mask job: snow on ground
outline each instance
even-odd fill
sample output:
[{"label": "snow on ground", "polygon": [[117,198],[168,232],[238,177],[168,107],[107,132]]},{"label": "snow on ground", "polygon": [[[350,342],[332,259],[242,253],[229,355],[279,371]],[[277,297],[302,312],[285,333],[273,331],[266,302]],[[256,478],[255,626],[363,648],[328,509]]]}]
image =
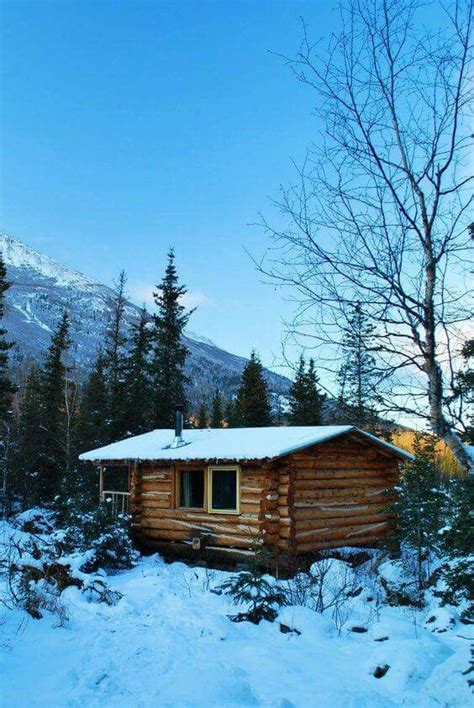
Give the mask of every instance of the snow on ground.
[{"label": "snow on ground", "polygon": [[[322,615],[300,606],[282,608],[277,622],[256,624],[231,622],[226,615],[236,611],[227,596],[210,592],[229,577],[229,573],[190,567],[178,562],[166,565],[159,555],[142,558],[136,568],[108,577],[109,584],[124,595],[115,607],[91,602],[77,588],[69,587],[61,596],[69,618],[62,627],[54,614],[35,621],[18,610],[4,610],[0,625],[0,704],[9,708],[39,706],[103,706],[135,708],[153,706],[238,706],[362,708],[397,706],[467,706],[471,698],[465,674],[469,661],[468,627],[461,625],[441,633],[429,631],[422,626],[428,614],[403,608],[375,607],[367,590],[352,600],[341,632],[327,613]],[[390,668],[382,679],[373,677],[374,669],[388,664]],[[280,623],[297,630],[302,634],[280,632]],[[350,631],[353,626],[368,629],[364,632]]]}]

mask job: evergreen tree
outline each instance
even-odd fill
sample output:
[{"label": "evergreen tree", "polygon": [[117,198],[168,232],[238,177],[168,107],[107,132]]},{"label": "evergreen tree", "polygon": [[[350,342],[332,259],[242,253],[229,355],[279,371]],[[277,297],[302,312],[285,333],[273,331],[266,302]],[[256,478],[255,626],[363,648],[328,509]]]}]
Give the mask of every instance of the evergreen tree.
[{"label": "evergreen tree", "polygon": [[[0,252],[0,488],[5,495],[10,495],[9,485],[10,469],[10,454],[13,423],[12,410],[11,412],[12,401],[15,389],[9,377],[8,368],[8,352],[12,344],[5,339],[6,331],[2,326],[2,322],[4,314],[4,300],[5,294],[9,287],[6,276],[6,269]],[[4,504],[7,501],[5,497]]]},{"label": "evergreen tree", "polygon": [[130,339],[131,347],[126,364],[125,386],[126,394],[124,404],[124,413],[123,418],[127,434],[134,435],[146,432],[149,427],[149,414],[151,402],[150,373],[149,357],[151,336],[149,327],[150,319],[147,311],[143,307],[138,323],[133,325]]},{"label": "evergreen tree", "polygon": [[372,353],[375,347],[374,343],[375,329],[362,310],[360,304],[357,303],[348,319],[347,325],[343,329],[343,335],[341,340],[344,362],[338,373],[338,380],[340,388],[339,400],[340,404],[339,415],[341,419],[337,422],[354,424],[363,429],[374,433],[378,432],[378,415],[375,408],[381,399],[377,394],[376,377],[374,373],[376,361]]},{"label": "evergreen tree", "polygon": [[126,282],[126,276],[123,270],[115,284],[111,319],[106,335],[106,344],[104,358],[104,367],[108,384],[108,412],[107,417],[111,441],[125,437],[126,427],[124,419],[125,398],[126,340],[124,333],[124,314],[126,302],[125,292]]},{"label": "evergreen tree", "polygon": [[454,399],[460,399],[465,402],[466,408],[471,411],[471,415],[466,417],[469,423],[466,427],[466,431],[464,437],[464,441],[470,445],[474,445],[474,413],[472,415],[474,399],[474,369],[471,362],[474,358],[474,339],[472,338],[465,342],[461,350],[461,355],[463,359],[465,368],[459,371],[456,378],[456,383]]},{"label": "evergreen tree", "polygon": [[222,398],[218,388],[216,388],[214,395],[212,399],[211,410],[211,428],[221,428],[223,425],[223,420],[224,418],[222,406]]},{"label": "evergreen tree", "polygon": [[236,415],[238,427],[259,427],[271,425],[271,409],[269,399],[267,384],[263,375],[263,368],[259,358],[255,351],[252,351],[250,358],[243,370],[241,384],[238,390],[237,397],[237,410]]},{"label": "evergreen tree", "polygon": [[474,533],[472,521],[472,510],[474,506],[474,480],[472,476],[456,475],[449,479],[446,485],[445,524],[441,536],[443,548],[446,555],[450,557],[469,556],[474,546]]},{"label": "evergreen tree", "polygon": [[12,344],[5,339],[6,331],[1,325],[4,315],[4,302],[5,294],[9,287],[6,276],[6,268],[0,252],[0,425],[5,422],[11,411],[12,399],[15,389],[9,377],[8,368],[8,352]]},{"label": "evergreen tree", "polygon": [[297,373],[289,392],[289,425],[321,425],[322,404],[326,396],[321,393],[318,387],[319,380],[316,373],[313,359],[310,359],[307,371],[303,355],[300,359]]},{"label": "evergreen tree", "polygon": [[24,393],[21,402],[17,433],[17,444],[14,462],[15,476],[15,495],[20,501],[22,508],[27,508],[41,501],[38,494],[39,490],[41,463],[41,453],[44,443],[44,432],[43,428],[44,416],[42,379],[39,367],[33,363],[27,376]]},{"label": "evergreen tree", "polygon": [[196,419],[195,427],[201,429],[208,428],[208,412],[207,408],[205,404],[201,404],[199,407]]},{"label": "evergreen tree", "polygon": [[103,354],[99,353],[93,369],[90,374],[82,392],[77,427],[77,434],[78,446],[81,451],[87,451],[101,446],[110,442],[109,429],[106,418],[108,405],[108,394]]},{"label": "evergreen tree", "polygon": [[440,543],[439,528],[445,497],[440,484],[440,477],[435,461],[434,438],[417,433],[414,440],[414,460],[404,465],[399,485],[396,489],[397,499],[392,506],[396,519],[396,528],[392,537],[398,545],[407,546],[414,551],[415,566],[414,570],[419,592],[425,588],[430,575],[430,555],[439,549]]},{"label": "evergreen tree", "polygon": [[69,334],[69,321],[67,313],[64,313],[57,329],[53,336],[42,371],[42,417],[41,428],[43,432],[43,438],[40,450],[38,490],[41,502],[51,502],[55,496],[61,493],[68,460],[67,441],[67,417],[66,407],[68,402],[67,368],[64,362],[64,357],[70,345]]},{"label": "evergreen tree", "polygon": [[226,427],[231,428],[236,427],[237,423],[237,407],[236,402],[231,397],[227,402],[225,406],[224,420],[225,420]]},{"label": "evergreen tree", "polygon": [[154,296],[158,311],[154,318],[154,328],[152,338],[152,389],[154,393],[154,399],[152,403],[152,428],[168,428],[174,426],[174,413],[175,405],[179,403],[186,405],[185,390],[186,379],[184,369],[188,351],[183,341],[183,332],[193,311],[187,311],[180,301],[187,291],[185,286],[179,284],[176,268],[174,262],[174,252],[172,248],[168,254],[168,262],[162,282]]}]

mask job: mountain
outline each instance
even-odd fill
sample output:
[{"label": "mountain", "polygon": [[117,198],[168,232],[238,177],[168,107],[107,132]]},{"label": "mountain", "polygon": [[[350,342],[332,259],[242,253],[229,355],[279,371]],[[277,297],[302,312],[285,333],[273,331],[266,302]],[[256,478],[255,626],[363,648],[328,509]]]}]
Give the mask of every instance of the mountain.
[{"label": "mountain", "polygon": [[[103,345],[106,328],[111,315],[113,296],[112,289],[35,251],[20,241],[0,232],[0,249],[7,268],[7,276],[11,286],[6,295],[5,323],[10,339],[16,342],[12,357],[13,366],[20,367],[25,360],[41,358],[49,344],[51,335],[65,309],[70,313],[72,345],[71,353],[72,362],[82,374],[91,367],[99,348]],[[211,396],[217,385],[225,396],[231,396],[238,386],[242,370],[247,360],[221,349],[206,338],[189,332],[185,342],[190,352],[187,364],[187,374],[190,381],[188,395],[193,404]],[[266,370],[265,374],[271,393],[285,396],[291,383],[287,378]],[[125,312],[125,319],[128,325],[136,321],[139,315],[139,307],[128,301]]]}]

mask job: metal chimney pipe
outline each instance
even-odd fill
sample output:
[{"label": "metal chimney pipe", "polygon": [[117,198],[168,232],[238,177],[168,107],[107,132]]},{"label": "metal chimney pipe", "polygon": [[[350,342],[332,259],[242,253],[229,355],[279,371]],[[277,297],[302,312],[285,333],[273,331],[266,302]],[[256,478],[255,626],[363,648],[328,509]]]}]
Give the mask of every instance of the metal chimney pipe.
[{"label": "metal chimney pipe", "polygon": [[175,408],[175,440],[179,442],[183,442],[182,437],[183,426],[184,412],[184,404],[177,404]]}]

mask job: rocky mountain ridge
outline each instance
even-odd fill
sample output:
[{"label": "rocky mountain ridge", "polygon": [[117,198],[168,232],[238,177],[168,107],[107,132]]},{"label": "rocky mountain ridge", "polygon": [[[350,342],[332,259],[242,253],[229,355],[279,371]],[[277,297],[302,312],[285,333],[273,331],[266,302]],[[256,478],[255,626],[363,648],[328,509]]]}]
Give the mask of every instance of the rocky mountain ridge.
[{"label": "rocky mountain ridge", "polygon": [[[51,336],[63,311],[67,310],[70,316],[72,345],[71,358],[73,364],[82,375],[90,368],[104,340],[105,333],[111,314],[114,294],[111,288],[63,265],[5,233],[0,233],[0,249],[7,268],[7,276],[11,286],[6,295],[5,319],[4,324],[10,337],[15,343],[11,358],[14,367],[20,367],[25,360],[41,358],[49,344]],[[204,337],[188,333],[186,343],[190,352],[187,364],[187,374],[190,380],[188,395],[193,404],[211,397],[217,385],[225,396],[231,396],[237,388],[246,359],[223,350]],[[286,395],[290,383],[288,379],[266,369],[265,373],[271,392],[276,395]],[[128,326],[139,317],[139,307],[128,301],[125,310],[125,319]]]}]

